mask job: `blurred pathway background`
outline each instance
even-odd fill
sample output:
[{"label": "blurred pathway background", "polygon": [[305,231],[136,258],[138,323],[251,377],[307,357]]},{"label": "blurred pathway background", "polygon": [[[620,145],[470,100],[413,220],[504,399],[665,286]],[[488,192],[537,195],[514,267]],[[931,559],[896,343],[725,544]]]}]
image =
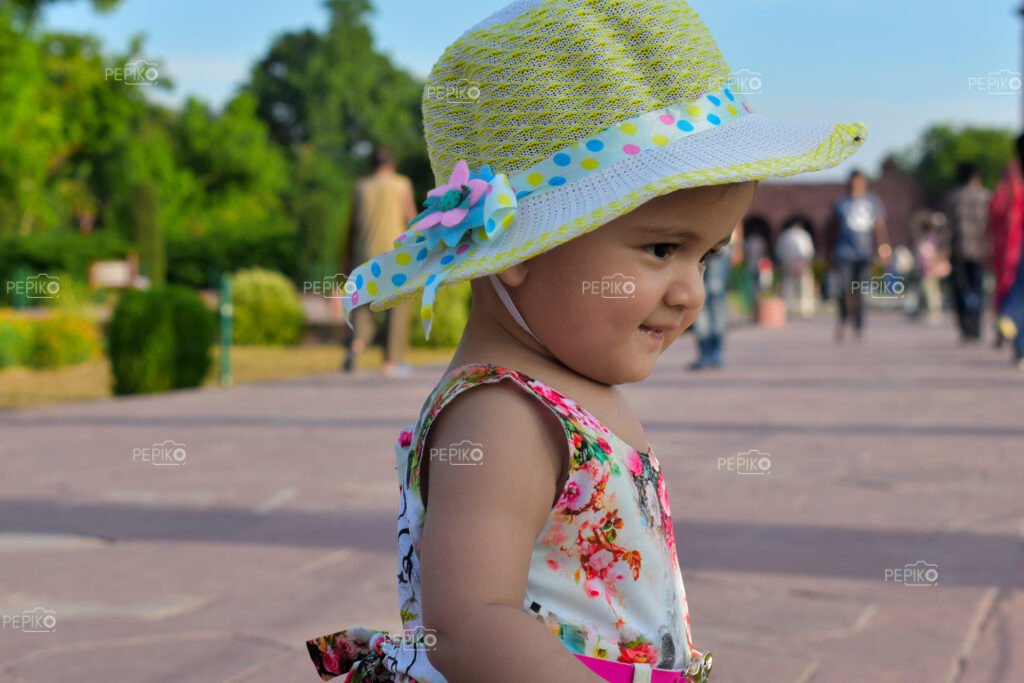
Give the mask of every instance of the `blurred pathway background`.
[{"label": "blurred pathway background", "polygon": [[[902,316],[875,314],[862,344],[832,342],[832,320],[796,321],[781,329],[745,328],[729,337],[728,368],[694,375],[683,370],[694,354],[689,335],[664,355],[649,381],[626,387],[666,473],[697,646],[715,654],[715,683],[1016,682],[1024,680],[1024,653],[1009,638],[1024,631],[1023,374],[1010,368],[1005,351],[957,346],[952,327],[908,324]],[[412,378],[387,380],[365,373],[251,384],[225,391],[214,388],[0,413],[0,615],[0,680],[7,682],[311,682],[318,679],[304,649],[305,639],[354,625],[400,629],[394,579],[397,482],[391,445],[402,425],[413,421],[445,364],[417,368]],[[52,632],[24,632],[20,616],[37,608],[52,612]],[[152,447],[162,444],[177,465],[155,466]],[[754,470],[745,469],[740,457],[756,457]]]}]

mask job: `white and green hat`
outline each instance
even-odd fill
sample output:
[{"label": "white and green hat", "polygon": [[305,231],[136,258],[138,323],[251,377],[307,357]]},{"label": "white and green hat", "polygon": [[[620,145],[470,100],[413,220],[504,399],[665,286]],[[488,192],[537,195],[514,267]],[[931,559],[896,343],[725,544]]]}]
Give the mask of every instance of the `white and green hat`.
[{"label": "white and green hat", "polygon": [[682,0],[518,0],[468,30],[446,49],[429,76],[422,100],[425,137],[437,187],[429,192],[424,207],[389,251],[371,259],[348,274],[346,312],[364,304],[380,311],[422,293],[420,316],[428,338],[436,292],[441,286],[496,273],[597,228],[654,198],[679,189],[786,176],[833,167],[855,152],[868,135],[863,123],[821,124],[771,120],[755,114],[701,18]]}]

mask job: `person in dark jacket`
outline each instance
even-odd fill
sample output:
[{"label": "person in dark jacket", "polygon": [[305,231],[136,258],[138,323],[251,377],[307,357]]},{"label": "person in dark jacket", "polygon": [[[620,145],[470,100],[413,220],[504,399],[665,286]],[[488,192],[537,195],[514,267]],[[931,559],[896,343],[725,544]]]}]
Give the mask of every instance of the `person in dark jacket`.
[{"label": "person in dark jacket", "polygon": [[981,325],[980,321],[984,300],[983,285],[985,265],[989,255],[988,232],[988,214],[992,194],[982,185],[980,171],[975,164],[967,162],[960,164],[957,171],[958,185],[947,197],[945,211],[950,239],[950,248],[955,308],[962,344],[980,340]]},{"label": "person in dark jacket", "polygon": [[880,199],[868,190],[868,179],[860,172],[855,170],[850,173],[847,194],[839,198],[834,204],[830,224],[831,260],[833,267],[839,272],[840,286],[837,293],[838,318],[835,336],[837,341],[842,341],[847,321],[851,318],[855,337],[860,340],[864,323],[863,293],[870,282],[871,273],[870,269],[876,258],[876,242],[878,255],[884,260],[889,258],[891,253],[885,221],[885,211]]}]

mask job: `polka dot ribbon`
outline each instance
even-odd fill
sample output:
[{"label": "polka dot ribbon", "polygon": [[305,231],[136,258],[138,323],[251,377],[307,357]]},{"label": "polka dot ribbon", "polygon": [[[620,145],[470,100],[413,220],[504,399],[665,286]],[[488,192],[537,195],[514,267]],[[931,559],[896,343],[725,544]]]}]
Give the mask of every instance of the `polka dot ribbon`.
[{"label": "polka dot ribbon", "polygon": [[515,221],[518,200],[529,195],[544,193],[579,180],[591,173],[686,137],[717,127],[726,121],[746,116],[752,111],[742,95],[724,87],[706,93],[699,99],[634,116],[555,154],[510,178],[502,174],[495,175],[487,165],[472,174],[465,159],[457,162],[447,183],[428,192],[423,211],[408,224],[409,229],[395,240],[393,249],[359,266],[349,275],[343,304],[350,329],[352,325],[348,311],[395,291],[418,274],[420,264],[440,248],[439,266],[426,280],[421,298],[420,317],[426,339],[432,326],[436,293],[455,264],[470,258],[482,243],[497,240]]},{"label": "polka dot ribbon", "polygon": [[516,194],[504,174],[494,175],[488,165],[471,174],[466,160],[459,160],[447,183],[429,191],[424,205],[426,209],[407,225],[413,226],[394,241],[393,250],[362,265],[349,276],[349,283],[355,277],[355,287],[350,296],[352,309],[358,306],[365,291],[371,301],[387,289],[394,290],[404,285],[416,264],[423,261],[441,245],[444,250],[439,269],[428,277],[423,290],[420,313],[425,337],[429,339],[436,294],[454,262],[460,260],[481,242],[497,238],[514,222],[517,205]]}]

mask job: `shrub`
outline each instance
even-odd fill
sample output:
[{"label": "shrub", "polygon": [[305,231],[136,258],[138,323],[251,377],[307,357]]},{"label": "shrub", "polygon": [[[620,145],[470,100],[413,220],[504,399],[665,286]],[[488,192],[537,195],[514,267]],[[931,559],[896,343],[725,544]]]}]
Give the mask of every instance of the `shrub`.
[{"label": "shrub", "polygon": [[233,332],[233,342],[240,345],[292,345],[301,341],[305,328],[306,317],[298,294],[293,284],[280,273],[254,268],[240,271],[232,277]]},{"label": "shrub", "polygon": [[0,369],[7,367],[24,364],[27,360],[32,341],[32,327],[29,321],[14,316],[0,310]]},{"label": "shrub", "polygon": [[52,368],[84,362],[99,355],[101,348],[100,336],[95,323],[85,319],[69,315],[60,315],[32,322],[31,343],[27,358],[27,364],[36,369]]},{"label": "shrub", "polygon": [[216,335],[216,316],[194,291],[182,287],[167,286],[144,291],[129,291],[124,293],[116,306],[107,331],[114,394],[154,393],[173,389],[200,386],[212,365],[211,347]]},{"label": "shrub", "polygon": [[[0,237],[0,281],[15,281],[20,267],[29,275],[43,273],[61,277],[63,286],[65,277],[83,281],[87,279],[89,264],[98,260],[123,259],[131,247],[120,238],[104,232],[92,234],[68,233]],[[0,289],[0,300],[10,302],[13,296],[5,289]],[[38,301],[45,305],[56,303],[45,300]]]},{"label": "shrub", "polygon": [[32,319],[22,317],[10,312],[0,312],[0,368],[23,365],[39,369],[52,368],[84,362],[99,355],[101,344],[97,326],[91,321],[75,316],[64,314],[48,318]]},{"label": "shrub", "polygon": [[173,233],[166,236],[168,282],[197,288],[216,287],[220,273],[228,273],[247,268],[261,268],[283,273],[294,281],[299,281],[297,238],[294,231],[284,227],[255,225],[243,230],[221,230],[200,235]]}]

